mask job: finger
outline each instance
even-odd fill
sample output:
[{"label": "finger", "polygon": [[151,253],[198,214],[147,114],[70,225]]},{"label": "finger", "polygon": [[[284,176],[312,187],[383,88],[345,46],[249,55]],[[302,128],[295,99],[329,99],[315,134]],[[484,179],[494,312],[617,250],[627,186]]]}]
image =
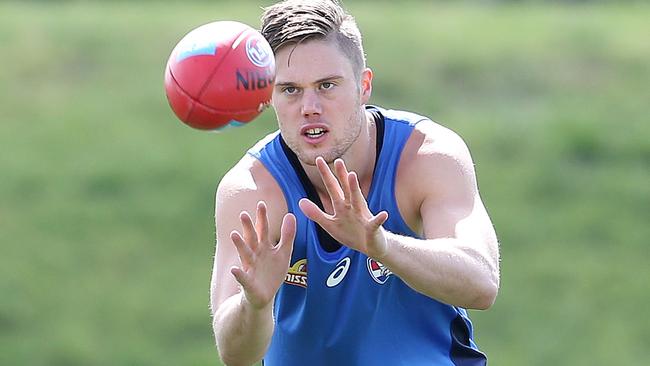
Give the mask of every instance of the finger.
[{"label": "finger", "polygon": [[327,226],[327,222],[332,219],[332,216],[327,214],[321,210],[318,206],[309,199],[304,198],[299,201],[299,206],[303,213],[311,220],[317,223],[323,227]]},{"label": "finger", "polygon": [[388,218],[388,214],[387,211],[381,211],[381,212],[374,216],[369,220],[369,224],[375,229],[377,229],[385,223]]},{"label": "finger", "polygon": [[350,187],[348,178],[348,171],[343,160],[338,158],[334,163],[336,176],[342,190],[345,201],[350,201],[351,197]]},{"label": "finger", "polygon": [[254,255],[253,251],[249,247],[243,239],[241,235],[236,231],[232,231],[230,237],[238,253],[240,261],[245,269],[249,267],[253,260]]},{"label": "finger", "polygon": [[268,222],[267,209],[266,205],[264,201],[258,201],[257,207],[255,227],[257,234],[259,240],[268,242]]},{"label": "finger", "polygon": [[251,280],[251,275],[241,269],[242,268],[236,267],[231,267],[231,273],[235,278],[237,282],[241,285],[244,290],[246,290],[250,288]]},{"label": "finger", "polygon": [[257,247],[258,240],[256,231],[253,224],[252,219],[248,212],[244,211],[240,214],[240,219],[242,224],[243,238],[246,243],[250,246],[251,250],[255,251]]},{"label": "finger", "polygon": [[325,161],[322,157],[316,157],[316,164],[327,191],[332,201],[339,200],[343,199],[343,193],[340,185],[337,179],[334,175]]},{"label": "finger", "polygon": [[281,228],[281,234],[279,244],[280,249],[284,251],[290,258],[296,234],[296,219],[294,215],[289,213],[284,216]]},{"label": "finger", "polygon": [[365,198],[362,193],[356,172],[350,172],[348,175],[348,183],[350,187],[351,195],[351,202],[353,206],[358,208],[361,207],[366,207],[367,203]]}]

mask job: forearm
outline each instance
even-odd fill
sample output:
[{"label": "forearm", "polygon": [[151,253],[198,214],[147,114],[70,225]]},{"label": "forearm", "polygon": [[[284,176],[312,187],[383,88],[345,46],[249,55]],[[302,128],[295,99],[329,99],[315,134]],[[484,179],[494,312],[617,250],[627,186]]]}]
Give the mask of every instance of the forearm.
[{"label": "forearm", "polygon": [[489,308],[494,301],[498,288],[499,277],[498,270],[498,263],[486,253],[482,253],[474,247],[458,239],[452,238],[431,239],[425,240],[385,232],[385,237],[387,241],[387,251],[382,257],[377,259],[415,290],[436,300],[449,304],[466,308],[483,309]]},{"label": "forearm", "polygon": [[214,315],[213,328],[219,353],[224,363],[229,366],[250,365],[261,360],[269,345],[273,331],[272,303],[262,309],[256,309],[249,304],[241,292],[224,301]]}]

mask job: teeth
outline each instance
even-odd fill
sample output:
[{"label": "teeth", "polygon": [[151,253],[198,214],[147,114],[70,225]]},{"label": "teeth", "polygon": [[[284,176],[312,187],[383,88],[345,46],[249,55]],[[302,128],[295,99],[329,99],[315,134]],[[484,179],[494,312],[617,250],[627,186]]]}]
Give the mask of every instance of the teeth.
[{"label": "teeth", "polygon": [[319,135],[325,132],[323,128],[311,128],[306,131],[306,134],[311,135]]}]

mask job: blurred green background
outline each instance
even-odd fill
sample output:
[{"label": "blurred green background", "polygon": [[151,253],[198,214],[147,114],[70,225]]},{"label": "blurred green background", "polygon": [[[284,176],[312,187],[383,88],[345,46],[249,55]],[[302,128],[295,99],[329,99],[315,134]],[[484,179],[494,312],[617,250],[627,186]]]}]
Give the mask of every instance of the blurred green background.
[{"label": "blurred green background", "polygon": [[[174,44],[192,28],[212,20],[235,19],[257,26],[262,2],[78,2],[0,2],[0,365],[220,365],[210,329],[208,290],[214,248],[213,193],[220,178],[250,145],[276,126],[270,110],[249,126],[219,134],[193,131],[176,120],[167,105],[162,86],[164,65]],[[477,341],[494,365],[650,365],[650,249],[650,5],[639,2],[518,3],[493,1],[452,3],[347,1],[363,31],[370,66],[376,71],[372,103],[423,113],[459,132],[467,141],[475,159],[481,191],[501,239],[502,287],[495,306],[487,312],[472,312]]]}]

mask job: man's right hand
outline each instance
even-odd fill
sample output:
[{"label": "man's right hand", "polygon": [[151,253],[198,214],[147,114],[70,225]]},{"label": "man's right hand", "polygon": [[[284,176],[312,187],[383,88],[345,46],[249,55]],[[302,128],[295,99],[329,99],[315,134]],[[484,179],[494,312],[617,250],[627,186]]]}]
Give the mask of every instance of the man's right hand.
[{"label": "man's right hand", "polygon": [[284,216],[281,228],[281,233],[279,243],[272,242],[269,237],[269,229],[266,204],[261,200],[257,205],[255,224],[248,212],[244,211],[239,215],[242,226],[242,234],[236,230],[231,231],[230,237],[234,244],[238,253],[241,265],[240,267],[235,266],[231,267],[231,273],[242,287],[245,298],[251,306],[260,310],[271,304],[277,291],[284,281],[288,270],[296,231],[296,220],[294,215],[289,213]]}]

